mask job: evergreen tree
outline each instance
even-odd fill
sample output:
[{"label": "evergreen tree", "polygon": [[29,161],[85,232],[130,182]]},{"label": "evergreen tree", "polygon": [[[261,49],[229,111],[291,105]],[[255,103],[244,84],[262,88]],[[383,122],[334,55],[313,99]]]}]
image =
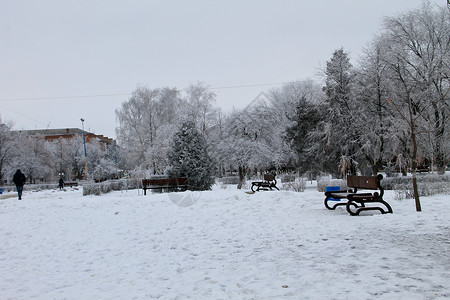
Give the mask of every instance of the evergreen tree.
[{"label": "evergreen tree", "polygon": [[195,123],[189,121],[182,124],[181,128],[174,135],[171,147],[168,154],[169,170],[169,175],[175,177],[189,177],[189,185],[188,189],[193,190],[206,190],[210,189],[214,182],[213,173],[214,169],[212,159],[209,157],[207,144],[205,139],[196,128]]},{"label": "evergreen tree", "polygon": [[317,167],[318,160],[316,160],[315,154],[308,151],[311,143],[313,142],[309,136],[309,133],[315,129],[317,125],[321,120],[321,114],[319,105],[307,101],[305,97],[302,97],[298,102],[295,108],[295,114],[288,118],[292,121],[292,125],[286,128],[285,138],[291,145],[291,147],[296,153],[300,173],[304,173],[309,170],[318,168]]},{"label": "evergreen tree", "polygon": [[[334,168],[340,165],[343,157],[350,162],[350,170],[351,174],[356,174],[356,169],[355,160],[357,152],[358,134],[358,129],[355,120],[355,107],[351,89],[353,81],[352,66],[348,55],[342,47],[334,52],[332,58],[327,63],[325,72],[326,78],[326,84],[323,89],[326,94],[326,103],[328,106],[328,110],[325,122],[319,127],[318,138],[322,134],[320,148],[324,149],[325,153],[329,159],[325,167],[329,167]],[[329,171],[334,172],[331,168]]]}]

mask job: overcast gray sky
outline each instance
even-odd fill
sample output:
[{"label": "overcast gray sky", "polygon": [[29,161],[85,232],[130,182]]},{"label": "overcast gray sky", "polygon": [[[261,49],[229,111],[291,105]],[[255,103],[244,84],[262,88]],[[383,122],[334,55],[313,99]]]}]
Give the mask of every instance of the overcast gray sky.
[{"label": "overcast gray sky", "polygon": [[[81,127],[81,116],[85,119],[85,129],[106,136],[115,137],[116,120],[115,111],[139,84],[152,88],[168,87],[185,88],[191,83],[203,81],[213,88],[278,83],[315,78],[319,70],[331,56],[334,50],[343,46],[355,64],[363,48],[380,29],[382,18],[420,7],[422,0],[381,0],[373,1],[351,0],[308,0],[208,0],[0,0],[0,116],[3,122],[14,121],[16,129],[29,129]],[[260,93],[276,86],[263,86],[217,89],[217,105],[228,111],[234,107],[242,108]],[[445,6],[447,0],[434,0],[429,2]]]}]

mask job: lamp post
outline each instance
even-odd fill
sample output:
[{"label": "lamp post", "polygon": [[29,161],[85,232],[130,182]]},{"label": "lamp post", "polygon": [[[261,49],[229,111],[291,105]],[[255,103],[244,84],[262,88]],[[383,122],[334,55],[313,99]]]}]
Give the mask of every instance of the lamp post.
[{"label": "lamp post", "polygon": [[84,121],[85,121],[82,117],[81,119],[80,119],[82,123],[83,140],[84,146],[85,162],[85,166],[86,180],[89,180],[88,175],[88,169],[87,156],[86,145],[86,141],[84,127]]}]

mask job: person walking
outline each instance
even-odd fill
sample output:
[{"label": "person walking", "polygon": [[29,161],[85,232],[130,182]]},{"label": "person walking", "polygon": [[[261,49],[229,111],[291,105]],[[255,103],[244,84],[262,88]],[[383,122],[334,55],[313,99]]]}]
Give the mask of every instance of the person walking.
[{"label": "person walking", "polygon": [[18,200],[22,200],[22,195],[23,187],[25,183],[26,179],[25,175],[18,169],[14,175],[13,177],[13,181],[16,186],[16,187],[18,194]]},{"label": "person walking", "polygon": [[63,177],[60,177],[59,184],[60,191],[64,186],[64,181]]}]

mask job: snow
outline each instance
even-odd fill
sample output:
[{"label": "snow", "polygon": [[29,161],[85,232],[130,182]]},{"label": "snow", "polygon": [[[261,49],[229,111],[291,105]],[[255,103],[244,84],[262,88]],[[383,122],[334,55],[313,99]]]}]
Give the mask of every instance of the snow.
[{"label": "snow", "polygon": [[250,194],[234,189],[215,186],[212,191],[197,193],[152,194],[145,196],[137,190],[114,192],[98,196],[82,196],[82,189],[53,190],[25,193],[22,201],[3,195],[0,205],[0,299],[448,299],[450,295],[450,202],[447,195],[421,197],[423,212],[416,213],[413,199],[396,200],[393,192],[387,191],[384,198],[393,206],[394,214],[382,215],[376,212],[353,218],[342,208],[330,212],[323,205],[324,195],[311,186],[304,192],[270,191]]}]

